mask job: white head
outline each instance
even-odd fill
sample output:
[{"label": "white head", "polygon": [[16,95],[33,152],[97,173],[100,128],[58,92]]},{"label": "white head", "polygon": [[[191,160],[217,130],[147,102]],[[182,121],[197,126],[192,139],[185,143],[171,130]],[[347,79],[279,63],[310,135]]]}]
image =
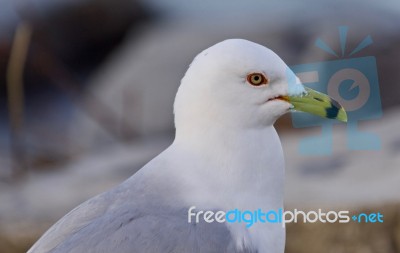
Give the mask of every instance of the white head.
[{"label": "white head", "polygon": [[[298,79],[278,55],[264,46],[242,39],[230,39],[221,42],[205,50],[196,56],[183,78],[176,96],[174,108],[177,133],[184,129],[206,129],[210,127],[237,128],[261,128],[273,125],[276,119],[297,105],[288,100],[294,97],[306,100],[301,102],[317,103],[309,98],[305,89]],[[288,85],[288,79],[295,78],[295,84]],[[310,112],[319,115],[324,113],[320,112]],[[325,102],[332,106],[331,100]]]}]

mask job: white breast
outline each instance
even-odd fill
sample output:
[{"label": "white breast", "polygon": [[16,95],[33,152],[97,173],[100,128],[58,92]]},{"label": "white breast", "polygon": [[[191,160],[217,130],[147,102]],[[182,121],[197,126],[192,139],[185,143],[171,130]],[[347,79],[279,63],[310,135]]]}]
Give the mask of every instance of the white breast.
[{"label": "white breast", "polygon": [[[226,132],[217,136],[209,135],[209,139],[198,142],[193,139],[189,141],[176,139],[169,151],[169,157],[174,157],[175,165],[170,173],[177,178],[183,189],[181,197],[188,206],[196,206],[196,210],[221,210],[225,211],[234,209],[245,210],[254,210],[261,209],[265,211],[283,209],[283,196],[284,162],[281,144],[274,127],[265,129],[254,129],[243,131],[238,135],[232,132]],[[238,247],[254,247],[261,253],[265,252],[272,253],[284,253],[285,232],[280,224],[258,223],[247,229],[244,223],[230,223],[229,227]]]}]

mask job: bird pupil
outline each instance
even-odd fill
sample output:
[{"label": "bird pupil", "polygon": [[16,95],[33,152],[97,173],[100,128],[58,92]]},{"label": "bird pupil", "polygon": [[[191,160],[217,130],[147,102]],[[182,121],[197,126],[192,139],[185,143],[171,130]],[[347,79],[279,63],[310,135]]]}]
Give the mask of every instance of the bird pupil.
[{"label": "bird pupil", "polygon": [[261,78],[258,76],[256,76],[253,78],[257,81]]}]

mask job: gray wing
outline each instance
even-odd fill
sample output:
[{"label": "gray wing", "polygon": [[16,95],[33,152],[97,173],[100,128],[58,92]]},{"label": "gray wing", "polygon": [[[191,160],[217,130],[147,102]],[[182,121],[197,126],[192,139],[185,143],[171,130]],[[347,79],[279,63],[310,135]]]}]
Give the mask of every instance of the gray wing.
[{"label": "gray wing", "polygon": [[[127,187],[123,184],[113,190],[100,195],[80,205],[65,216],[46,232],[40,240],[30,249],[28,253],[86,253],[96,252],[113,253],[158,253],[164,252],[185,253],[207,253],[240,252],[235,249],[231,235],[225,224],[213,223],[204,223],[192,224],[187,222],[187,212],[188,208],[169,205],[157,194],[150,195],[145,193],[141,187]],[[254,252],[249,250],[241,251],[242,252]]]}]

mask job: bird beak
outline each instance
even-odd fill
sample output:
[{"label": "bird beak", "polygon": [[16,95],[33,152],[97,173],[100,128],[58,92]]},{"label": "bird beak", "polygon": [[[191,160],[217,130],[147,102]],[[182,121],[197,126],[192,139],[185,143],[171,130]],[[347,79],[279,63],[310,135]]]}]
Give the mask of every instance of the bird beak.
[{"label": "bird beak", "polygon": [[347,122],[347,115],[344,109],[339,103],[329,96],[319,92],[306,87],[304,87],[306,92],[300,95],[292,96],[284,96],[280,97],[281,100],[285,100],[293,106],[292,109],[296,111],[306,112],[312,114],[325,118],[334,119],[344,122]]}]

